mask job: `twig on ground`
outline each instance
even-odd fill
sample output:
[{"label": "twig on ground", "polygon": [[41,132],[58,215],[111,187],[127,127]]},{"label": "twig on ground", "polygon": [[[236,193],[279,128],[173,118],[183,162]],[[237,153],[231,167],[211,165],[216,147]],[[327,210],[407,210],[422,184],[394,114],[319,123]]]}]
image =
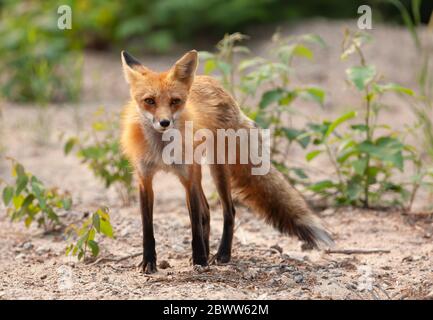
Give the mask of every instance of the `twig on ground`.
[{"label": "twig on ground", "polygon": [[324,253],[331,254],[348,254],[346,255],[355,254],[365,254],[384,253],[388,253],[392,252],[390,250],[382,249],[328,249],[324,251],[326,252]]},{"label": "twig on ground", "polygon": [[387,291],[381,287],[379,283],[376,283],[374,286],[380,290],[381,292],[385,294],[385,296],[389,299],[387,300],[391,300],[391,298]]}]

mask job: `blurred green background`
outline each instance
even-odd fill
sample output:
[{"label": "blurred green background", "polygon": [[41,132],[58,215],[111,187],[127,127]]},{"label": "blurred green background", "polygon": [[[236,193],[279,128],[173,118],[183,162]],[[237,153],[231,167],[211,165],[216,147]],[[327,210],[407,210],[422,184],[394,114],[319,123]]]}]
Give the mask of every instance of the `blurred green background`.
[{"label": "blurred green background", "polygon": [[[214,43],[226,33],[245,30],[250,27],[271,24],[276,26],[280,23],[315,17],[338,18],[357,18],[357,7],[363,4],[372,5],[374,20],[396,23],[401,23],[400,13],[389,1],[381,0],[326,0],[291,1],[277,0],[161,0],[157,1],[141,0],[122,1],[118,0],[46,0],[42,1],[30,0],[17,1],[3,0],[0,4],[0,94],[7,100],[21,102],[36,102],[41,103],[78,100],[80,94],[81,78],[82,51],[86,49],[99,50],[117,50],[127,46],[141,52],[166,53],[179,43],[186,45],[204,41],[210,44]],[[58,30],[57,25],[57,7],[67,4],[72,8],[72,30]],[[433,1],[422,1],[422,21],[428,21],[433,5]],[[409,8],[412,0],[401,1]]]}]

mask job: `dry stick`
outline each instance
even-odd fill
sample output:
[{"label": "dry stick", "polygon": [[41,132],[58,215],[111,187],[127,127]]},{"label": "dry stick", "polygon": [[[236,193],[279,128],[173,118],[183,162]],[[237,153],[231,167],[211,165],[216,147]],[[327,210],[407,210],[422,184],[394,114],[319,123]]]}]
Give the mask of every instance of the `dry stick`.
[{"label": "dry stick", "polygon": [[142,252],[138,252],[140,253],[136,253],[125,256],[118,258],[112,258],[104,257],[100,258],[95,261],[91,263],[88,264],[91,265],[95,265],[102,262],[119,262],[130,258],[134,258],[143,254]]},{"label": "dry stick", "polygon": [[384,293],[389,300],[391,300],[391,298],[387,291],[381,287],[379,283],[375,284],[374,286],[379,289],[382,293]]},{"label": "dry stick", "polygon": [[331,254],[349,254],[347,255],[354,254],[364,254],[383,253],[388,253],[392,252],[390,250],[382,249],[328,249],[324,251],[326,252],[324,253]]}]

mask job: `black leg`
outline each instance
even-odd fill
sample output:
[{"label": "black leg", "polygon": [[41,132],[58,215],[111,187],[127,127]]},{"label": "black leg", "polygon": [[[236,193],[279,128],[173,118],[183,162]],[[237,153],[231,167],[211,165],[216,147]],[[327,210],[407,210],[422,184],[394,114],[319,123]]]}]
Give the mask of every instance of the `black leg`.
[{"label": "black leg", "polygon": [[187,200],[189,211],[191,223],[192,233],[192,242],[193,264],[195,265],[208,266],[207,258],[206,249],[203,232],[202,215],[202,201],[200,191],[197,186],[193,186],[188,192],[188,200]]},{"label": "black leg", "polygon": [[232,244],[234,232],[235,214],[235,210],[232,199],[231,194],[230,182],[227,174],[223,165],[211,165],[211,173],[213,178],[222,204],[224,221],[222,238],[215,258],[217,262],[225,263],[229,262],[231,258],[231,254]]},{"label": "black leg", "polygon": [[201,182],[201,167],[198,165],[193,165],[188,168],[188,176],[178,175],[186,190],[187,202],[190,217],[192,232],[192,248],[193,264],[195,265],[208,266],[208,255],[207,253],[208,241],[205,241],[204,234],[206,231],[206,238],[208,235],[208,227],[203,227],[208,225],[209,208],[202,189]]},{"label": "black leg", "polygon": [[140,184],[140,204],[142,221],[143,243],[143,255],[142,268],[144,273],[155,273],[157,270],[156,263],[156,259],[155,242],[153,228],[153,192],[152,188],[151,181],[145,181]]},{"label": "black leg", "polygon": [[210,248],[209,250],[210,227],[210,216],[209,205],[207,201],[206,197],[202,189],[201,190],[202,202],[204,205],[204,207],[202,211],[202,219],[203,237],[205,245],[207,260],[209,257]]}]

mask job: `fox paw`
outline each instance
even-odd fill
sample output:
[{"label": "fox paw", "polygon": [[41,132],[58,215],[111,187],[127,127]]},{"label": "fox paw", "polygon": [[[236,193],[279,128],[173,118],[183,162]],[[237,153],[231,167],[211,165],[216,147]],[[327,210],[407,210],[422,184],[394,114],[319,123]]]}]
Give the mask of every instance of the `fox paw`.
[{"label": "fox paw", "polygon": [[143,260],[138,266],[139,269],[145,274],[152,274],[157,272],[157,270],[156,261],[145,261]]},{"label": "fox paw", "polygon": [[194,271],[198,273],[202,273],[211,271],[210,270],[210,267],[208,265],[204,266],[200,265],[194,265],[193,268]]}]

